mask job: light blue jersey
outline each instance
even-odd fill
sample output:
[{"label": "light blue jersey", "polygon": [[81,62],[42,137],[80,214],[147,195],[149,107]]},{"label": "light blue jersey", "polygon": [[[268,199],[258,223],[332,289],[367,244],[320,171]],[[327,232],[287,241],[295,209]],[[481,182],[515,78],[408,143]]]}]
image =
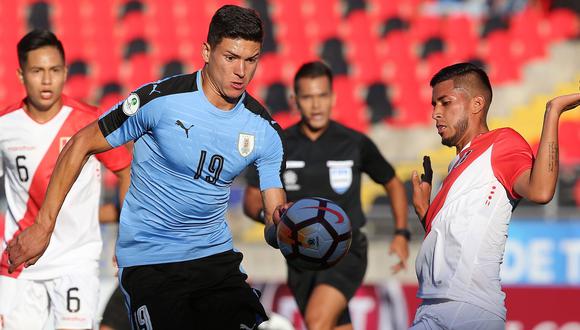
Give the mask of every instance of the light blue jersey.
[{"label": "light blue jersey", "polygon": [[257,101],[246,92],[232,110],[224,111],[212,105],[203,93],[200,71],[192,74],[176,76],[143,86],[100,118],[99,127],[111,146],[119,146],[131,140],[135,140],[131,173],[131,185],[125,199],[120,218],[119,236],[116,253],[120,267],[184,261],[196,259],[233,249],[232,237],[225,216],[232,182],[248,165],[255,164],[259,172],[262,189],[283,188],[281,178],[284,154],[280,127]]}]

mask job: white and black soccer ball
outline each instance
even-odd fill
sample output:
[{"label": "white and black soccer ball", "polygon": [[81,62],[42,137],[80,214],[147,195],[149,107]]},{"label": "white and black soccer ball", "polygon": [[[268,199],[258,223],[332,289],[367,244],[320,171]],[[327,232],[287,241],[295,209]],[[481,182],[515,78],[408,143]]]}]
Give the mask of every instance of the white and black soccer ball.
[{"label": "white and black soccer ball", "polygon": [[344,257],[350,248],[352,233],[351,222],[342,208],[335,203],[327,199],[312,197],[298,200],[283,215],[277,229],[277,239],[281,251],[291,265],[301,269],[316,270],[326,269],[334,265]]}]

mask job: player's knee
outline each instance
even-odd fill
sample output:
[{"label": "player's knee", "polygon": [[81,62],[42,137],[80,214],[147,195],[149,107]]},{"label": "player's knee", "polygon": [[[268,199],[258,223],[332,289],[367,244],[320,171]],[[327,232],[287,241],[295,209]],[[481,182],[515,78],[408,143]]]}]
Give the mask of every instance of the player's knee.
[{"label": "player's knee", "polygon": [[337,319],[333,317],[327,313],[322,313],[319,311],[310,310],[306,312],[305,318],[306,328],[310,330],[329,330],[333,329]]}]

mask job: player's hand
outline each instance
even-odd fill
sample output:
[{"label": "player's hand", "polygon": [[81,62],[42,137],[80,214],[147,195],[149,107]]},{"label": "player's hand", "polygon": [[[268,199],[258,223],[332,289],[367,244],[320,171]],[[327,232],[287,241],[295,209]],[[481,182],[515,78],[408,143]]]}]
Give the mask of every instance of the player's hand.
[{"label": "player's hand", "polygon": [[546,104],[546,108],[548,112],[553,110],[558,111],[559,114],[573,109],[580,105],[580,93],[571,94],[559,96],[551,100]]},{"label": "player's hand", "polygon": [[289,202],[289,203],[278,205],[275,210],[272,217],[273,222],[277,225],[280,221],[282,217],[290,206],[294,203],[293,202]]},{"label": "player's hand", "polygon": [[20,265],[24,264],[24,268],[35,264],[47,248],[49,243],[52,231],[36,222],[27,228],[9,242],[7,249],[9,264],[9,273],[14,272]]},{"label": "player's hand", "polygon": [[420,220],[423,221],[430,203],[430,199],[432,186],[432,179],[433,173],[429,156],[423,156],[423,166],[424,174],[422,174],[420,180],[417,171],[412,171],[413,198],[412,196],[415,211]]},{"label": "player's hand", "polygon": [[400,235],[395,235],[390,245],[389,251],[389,255],[396,254],[399,259],[399,262],[391,267],[393,274],[398,272],[407,268],[407,263],[409,252],[408,242],[406,238]]},{"label": "player's hand", "polygon": [[281,219],[284,214],[287,210],[293,203],[287,203],[285,204],[277,205],[272,215],[272,221],[266,220],[264,231],[264,236],[267,243],[271,246],[277,249],[279,248],[277,237],[277,226]]}]

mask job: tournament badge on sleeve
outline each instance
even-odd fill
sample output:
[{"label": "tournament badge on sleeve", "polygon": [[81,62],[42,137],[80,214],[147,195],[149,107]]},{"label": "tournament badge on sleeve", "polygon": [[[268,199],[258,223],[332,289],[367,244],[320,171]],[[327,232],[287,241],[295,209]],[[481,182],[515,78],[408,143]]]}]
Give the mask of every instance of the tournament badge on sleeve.
[{"label": "tournament badge on sleeve", "polygon": [[254,147],[254,141],[255,143],[254,135],[244,133],[240,133],[239,135],[238,142],[238,150],[240,154],[242,157],[246,157],[253,151]]},{"label": "tournament badge on sleeve", "polygon": [[140,100],[138,95],[134,93],[131,93],[127,99],[123,102],[122,109],[126,116],[132,116],[138,111],[140,104]]},{"label": "tournament badge on sleeve", "polygon": [[329,169],[329,174],[330,184],[332,188],[336,193],[341,194],[345,193],[350,187],[352,183],[352,167],[354,163],[352,160],[346,160],[344,161],[327,161],[326,165]]}]

